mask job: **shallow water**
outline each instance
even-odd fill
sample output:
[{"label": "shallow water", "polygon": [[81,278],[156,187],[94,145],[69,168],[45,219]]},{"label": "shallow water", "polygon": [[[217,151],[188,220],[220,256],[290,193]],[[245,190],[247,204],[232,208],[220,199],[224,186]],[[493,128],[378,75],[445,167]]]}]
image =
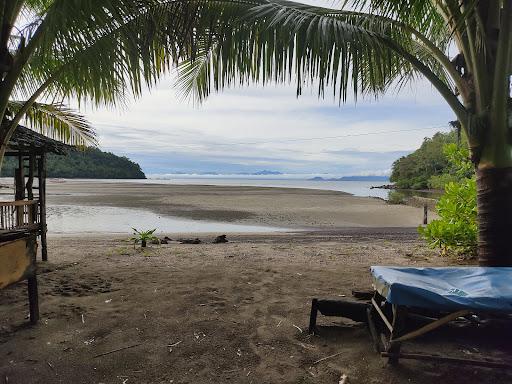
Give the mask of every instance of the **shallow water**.
[{"label": "shallow water", "polygon": [[156,228],[158,233],[258,233],[287,231],[287,228],[234,224],[230,223],[187,219],[176,217],[160,215],[148,210],[102,206],[51,205],[47,207],[47,221],[49,233],[133,233],[132,227],[142,230],[146,230]]}]

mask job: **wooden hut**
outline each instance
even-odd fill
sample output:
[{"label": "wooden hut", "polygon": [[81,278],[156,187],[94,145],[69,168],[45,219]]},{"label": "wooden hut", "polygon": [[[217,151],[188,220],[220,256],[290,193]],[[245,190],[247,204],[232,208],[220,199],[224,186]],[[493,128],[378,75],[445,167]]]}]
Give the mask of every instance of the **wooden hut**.
[{"label": "wooden hut", "polygon": [[5,157],[15,157],[17,166],[14,175],[14,192],[12,201],[0,201],[0,289],[26,279],[28,283],[28,293],[30,312],[30,322],[35,323],[39,319],[36,265],[38,238],[40,239],[42,260],[47,261],[46,188],[46,153],[65,154],[71,147],[60,142],[47,137],[22,126],[18,126],[9,142]]}]

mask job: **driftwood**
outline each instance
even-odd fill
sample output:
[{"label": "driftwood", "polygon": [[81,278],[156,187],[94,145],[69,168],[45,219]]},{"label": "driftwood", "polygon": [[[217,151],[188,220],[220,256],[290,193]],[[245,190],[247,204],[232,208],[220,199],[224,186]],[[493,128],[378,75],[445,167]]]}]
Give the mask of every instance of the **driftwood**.
[{"label": "driftwood", "polygon": [[342,354],[344,352],[339,352],[332,355],[330,355],[315,361],[314,363],[313,361],[313,365],[315,365],[326,360],[333,358]]},{"label": "driftwood", "polygon": [[95,358],[100,357],[120,351],[128,349],[139,346],[143,343],[137,343],[127,346],[123,347],[113,350],[98,354],[92,357]]},{"label": "driftwood", "polygon": [[196,239],[179,239],[180,244],[200,244],[203,242],[198,238],[194,238]]},{"label": "driftwood", "polygon": [[213,242],[214,243],[216,244],[221,243],[227,243],[228,241],[225,234],[224,235],[220,235],[215,238]]}]

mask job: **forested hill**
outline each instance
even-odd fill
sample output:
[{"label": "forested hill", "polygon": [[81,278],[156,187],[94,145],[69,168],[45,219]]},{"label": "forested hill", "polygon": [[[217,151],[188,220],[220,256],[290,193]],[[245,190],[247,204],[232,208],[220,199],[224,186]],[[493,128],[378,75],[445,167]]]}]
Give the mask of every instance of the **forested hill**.
[{"label": "forested hill", "polygon": [[[47,155],[47,167],[48,177],[53,178],[83,178],[106,179],[144,179],[146,178],[139,165],[126,157],[117,156],[109,152],[104,152],[96,148],[89,148],[84,150],[74,150],[65,155],[60,156],[52,154]],[[16,160],[11,157],[6,157],[2,171],[2,176],[13,176]]]},{"label": "forested hill", "polygon": [[[442,188],[443,184],[442,177],[447,173],[450,166],[447,158],[444,153],[444,148],[446,144],[457,143],[457,137],[456,130],[448,133],[437,133],[431,138],[425,138],[420,148],[412,153],[397,160],[393,164],[390,179],[398,188],[413,189]],[[463,137],[460,145],[466,145]]]}]

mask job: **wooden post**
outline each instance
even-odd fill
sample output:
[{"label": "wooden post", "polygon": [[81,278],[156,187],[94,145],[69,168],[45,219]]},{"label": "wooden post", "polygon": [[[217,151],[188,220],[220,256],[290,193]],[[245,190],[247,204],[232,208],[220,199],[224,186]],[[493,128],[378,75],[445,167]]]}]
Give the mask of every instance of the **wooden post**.
[{"label": "wooden post", "polygon": [[424,225],[428,224],[428,207],[425,203],[424,208],[423,223]]},{"label": "wooden post", "polygon": [[40,215],[40,225],[41,247],[42,261],[48,261],[47,246],[47,235],[46,212],[46,158],[44,153],[42,153],[38,161],[38,171],[39,193]]},{"label": "wooden post", "polygon": [[[23,165],[23,159],[22,155],[19,155],[18,160],[18,167],[15,171],[15,200],[24,200],[25,196],[24,170]],[[16,221],[15,226],[19,226],[23,224],[24,210],[24,206],[15,206],[16,214]]]},{"label": "wooden post", "polygon": [[318,308],[318,299],[314,298],[312,301],[310,316],[309,330],[309,334],[314,334],[316,330],[316,324]]},{"label": "wooden post", "polygon": [[35,159],[34,154],[31,153],[29,157],[28,175],[28,179],[26,184],[27,196],[28,200],[33,200],[33,190],[34,170],[34,165]]}]

